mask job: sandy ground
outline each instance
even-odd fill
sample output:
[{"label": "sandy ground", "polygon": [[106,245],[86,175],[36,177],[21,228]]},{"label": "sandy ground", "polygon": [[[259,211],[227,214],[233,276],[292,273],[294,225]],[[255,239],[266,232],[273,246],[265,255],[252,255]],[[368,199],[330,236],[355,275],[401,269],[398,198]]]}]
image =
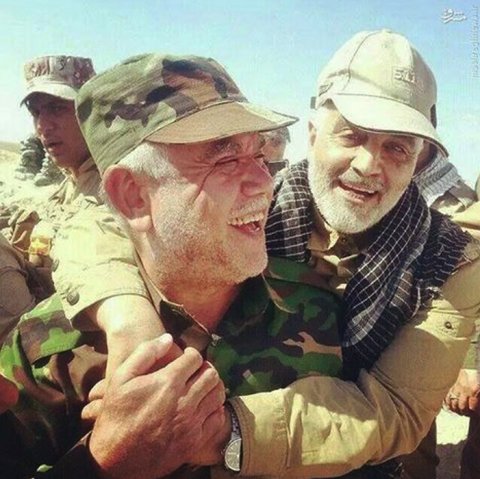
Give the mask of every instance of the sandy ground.
[{"label": "sandy ground", "polygon": [[[55,188],[55,186],[37,187],[30,181],[20,181],[14,177],[14,169],[18,162],[19,154],[0,150],[0,205],[10,206],[15,204],[19,207],[35,207],[41,211],[42,204]],[[468,419],[456,415],[447,411],[440,411],[437,424],[438,436],[438,453],[441,461],[438,473],[438,479],[457,479],[459,475],[459,459],[463,443],[465,439],[468,427]]]},{"label": "sandy ground", "polygon": [[437,453],[440,458],[440,464],[437,479],[457,479],[459,476],[459,463],[462,447],[466,437],[468,428],[468,418],[457,415],[448,411],[442,410],[437,419]]}]

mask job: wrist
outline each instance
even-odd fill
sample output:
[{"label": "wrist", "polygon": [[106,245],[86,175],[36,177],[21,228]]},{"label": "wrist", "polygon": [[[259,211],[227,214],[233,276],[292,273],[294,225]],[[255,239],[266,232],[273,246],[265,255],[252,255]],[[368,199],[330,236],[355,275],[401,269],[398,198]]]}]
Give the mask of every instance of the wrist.
[{"label": "wrist", "polygon": [[242,456],[242,440],[240,424],[236,413],[233,407],[228,402],[225,406],[227,412],[227,416],[230,420],[230,434],[222,453],[223,455],[224,465],[227,470],[234,473],[239,473],[241,468]]}]

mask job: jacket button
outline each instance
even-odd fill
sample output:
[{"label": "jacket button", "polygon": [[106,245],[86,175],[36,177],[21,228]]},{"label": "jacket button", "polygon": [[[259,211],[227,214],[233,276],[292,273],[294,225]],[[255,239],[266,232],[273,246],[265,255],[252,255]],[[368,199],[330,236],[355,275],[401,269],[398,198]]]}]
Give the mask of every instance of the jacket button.
[{"label": "jacket button", "polygon": [[453,329],[452,323],[448,321],[446,322],[445,323],[445,327],[448,329]]},{"label": "jacket button", "polygon": [[79,293],[76,291],[69,293],[66,298],[68,303],[71,305],[75,305],[79,300]]}]

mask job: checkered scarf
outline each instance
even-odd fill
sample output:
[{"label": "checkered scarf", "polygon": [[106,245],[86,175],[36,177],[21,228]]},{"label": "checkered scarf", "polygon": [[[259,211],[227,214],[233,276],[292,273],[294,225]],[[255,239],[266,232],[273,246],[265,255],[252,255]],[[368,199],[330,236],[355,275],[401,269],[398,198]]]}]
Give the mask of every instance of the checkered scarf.
[{"label": "checkered scarf", "polygon": [[[355,378],[361,368],[369,369],[392,340],[397,330],[434,296],[457,266],[470,237],[441,214],[428,209],[413,181],[394,208],[374,227],[378,232],[376,239],[366,250],[362,264],[348,283],[344,296],[347,309],[343,332],[342,348],[346,376]],[[296,164],[277,178],[275,190],[275,198],[270,210],[266,231],[269,255],[289,258],[301,262],[309,261],[307,243],[313,228],[312,215],[313,202],[308,183],[308,164],[306,160]]]},{"label": "checkered scarf", "polygon": [[440,153],[438,153],[434,160],[425,168],[415,175],[413,179],[421,192],[428,206],[430,206],[440,197],[462,180],[455,166],[449,162],[447,158]]}]

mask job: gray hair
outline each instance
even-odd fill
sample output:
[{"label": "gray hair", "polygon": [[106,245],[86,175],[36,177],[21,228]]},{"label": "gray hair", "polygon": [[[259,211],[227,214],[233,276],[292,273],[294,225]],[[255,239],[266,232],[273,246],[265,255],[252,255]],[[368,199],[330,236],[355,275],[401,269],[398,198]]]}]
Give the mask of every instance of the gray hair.
[{"label": "gray hair", "polygon": [[[168,145],[150,142],[147,141],[142,143],[118,162],[117,165],[129,170],[133,175],[145,178],[153,185],[161,183],[168,179],[175,179],[179,174],[169,160]],[[100,188],[100,196],[113,213],[116,219],[123,228],[128,232],[128,226],[123,217],[112,203],[105,190],[103,181]]]},{"label": "gray hair", "polygon": [[177,171],[172,165],[169,160],[168,145],[150,142],[147,141],[142,143],[118,162],[119,165],[129,170],[136,175],[147,177],[153,181],[159,181],[166,178],[170,178],[178,175]]}]

